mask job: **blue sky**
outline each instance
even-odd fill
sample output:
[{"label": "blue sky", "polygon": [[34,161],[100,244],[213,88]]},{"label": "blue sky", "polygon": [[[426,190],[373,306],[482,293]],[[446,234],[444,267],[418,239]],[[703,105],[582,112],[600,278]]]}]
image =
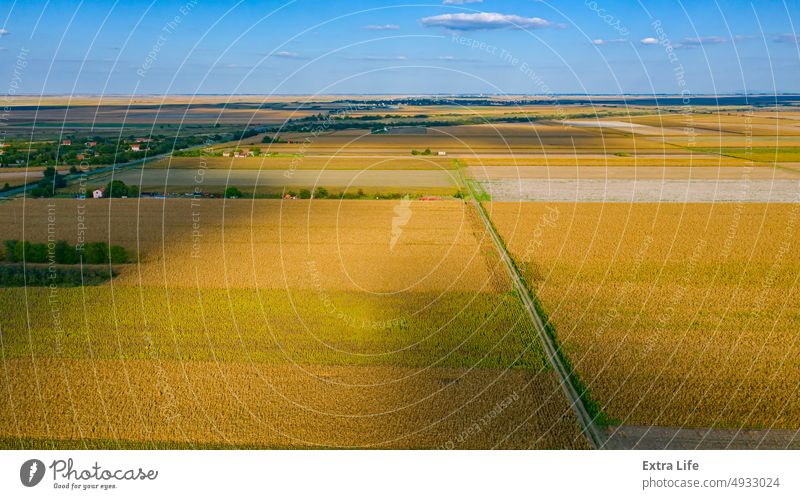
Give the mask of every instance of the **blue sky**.
[{"label": "blue sky", "polygon": [[387,1],[178,1],[1,1],[0,9],[0,59],[3,69],[0,86],[6,78],[18,93],[96,94],[231,93],[283,94],[412,93],[482,93],[517,94],[580,93],[675,93],[800,92],[800,51],[795,30],[800,31],[800,7],[796,1],[640,1],[582,0],[564,1],[444,0],[405,4]]}]

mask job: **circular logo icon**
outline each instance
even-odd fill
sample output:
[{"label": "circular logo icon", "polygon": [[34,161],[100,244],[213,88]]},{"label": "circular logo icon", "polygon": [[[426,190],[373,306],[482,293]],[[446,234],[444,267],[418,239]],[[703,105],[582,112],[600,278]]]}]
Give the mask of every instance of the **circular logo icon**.
[{"label": "circular logo icon", "polygon": [[20,479],[23,485],[27,487],[33,487],[40,483],[40,482],[44,476],[45,470],[45,466],[43,462],[37,459],[30,459],[22,464],[20,471]]}]

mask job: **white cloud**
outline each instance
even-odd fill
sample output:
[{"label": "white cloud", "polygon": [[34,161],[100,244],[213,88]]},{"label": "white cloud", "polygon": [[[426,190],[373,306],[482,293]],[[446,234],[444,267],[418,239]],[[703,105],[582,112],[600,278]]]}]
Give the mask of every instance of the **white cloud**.
[{"label": "white cloud", "polygon": [[5,29],[0,28],[0,36],[8,35],[9,33],[9,31]]},{"label": "white cloud", "polygon": [[800,44],[800,36],[792,34],[781,34],[773,38],[773,41],[777,43],[787,43]]},{"label": "white cloud", "polygon": [[299,53],[295,52],[287,51],[280,51],[273,54],[274,56],[282,58],[297,59],[303,58],[302,57]]},{"label": "white cloud", "polygon": [[528,18],[516,15],[511,15],[496,13],[480,12],[482,13],[461,13],[445,14],[423,18],[419,22],[428,27],[441,27],[453,30],[459,30],[466,31],[510,28],[514,29],[531,28],[543,28],[556,26],[551,22],[537,17]]},{"label": "white cloud", "polygon": [[707,36],[703,37],[695,37],[685,38],[679,42],[673,45],[676,48],[695,48],[707,45],[715,45],[727,43],[729,39],[719,36]]},{"label": "white cloud", "polygon": [[605,45],[612,44],[627,43],[627,39],[619,38],[617,39],[595,39],[591,41],[592,44],[597,45]]},{"label": "white cloud", "polygon": [[399,25],[389,24],[385,24],[383,25],[369,25],[365,27],[365,29],[370,30],[378,31],[393,30],[399,30],[400,26]]},{"label": "white cloud", "polygon": [[481,3],[484,1],[482,0],[443,0],[441,4],[448,5],[459,5],[475,3]]},{"label": "white cloud", "polygon": [[404,61],[408,60],[408,57],[401,55],[366,55],[358,57],[350,57],[350,60],[357,61]]},{"label": "white cloud", "polygon": [[647,38],[642,38],[640,41],[641,44],[646,45],[656,45],[659,43],[658,39],[651,37],[645,37]]}]

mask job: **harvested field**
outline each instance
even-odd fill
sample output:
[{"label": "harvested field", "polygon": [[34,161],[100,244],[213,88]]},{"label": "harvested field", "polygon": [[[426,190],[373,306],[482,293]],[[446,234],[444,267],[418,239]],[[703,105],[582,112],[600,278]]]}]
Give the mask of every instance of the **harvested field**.
[{"label": "harvested field", "polygon": [[636,204],[490,203],[491,217],[544,307],[576,369],[604,410],[621,424],[729,428],[772,428],[795,429],[800,427],[800,401],[797,380],[800,369],[800,339],[797,334],[800,315],[795,305],[800,297],[800,247],[795,243],[800,219],[800,204],[706,204],[684,205]]},{"label": "harvested field", "polygon": [[[7,182],[11,187],[15,186],[38,181],[43,177],[43,172],[44,168],[32,168],[0,168],[0,188]],[[60,169],[58,173],[63,174],[68,173],[68,169]]]},{"label": "harvested field", "polygon": [[608,428],[608,440],[603,447],[610,450],[641,449],[655,450],[669,449],[673,450],[710,449],[730,450],[745,449],[785,449],[800,450],[800,430],[762,429],[738,429],[677,428],[650,426],[624,426]]},{"label": "harvested field", "polygon": [[519,179],[484,180],[479,183],[494,201],[538,201],[594,203],[599,202],[624,203],[650,203],[654,202],[673,203],[734,202],[762,203],[766,202],[783,203],[800,203],[800,179],[783,179],[769,180],[744,178],[740,180],[725,179],[715,180],[685,179],[681,180],[669,179],[660,180],[574,179],[538,179],[523,178]]},{"label": "harvested field", "polygon": [[800,179],[800,170],[792,170],[787,168],[765,167],[719,167],[697,166],[673,167],[649,167],[633,168],[617,166],[602,167],[598,166],[538,166],[521,165],[517,166],[494,166],[490,168],[479,166],[470,166],[464,169],[468,177],[481,181],[498,179],[583,180],[623,180],[627,179],[652,180],[739,180],[746,178],[753,180],[783,180]]},{"label": "harvested field", "polygon": [[571,153],[529,154],[509,154],[504,156],[497,154],[490,156],[478,154],[452,154],[453,159],[458,159],[474,168],[486,168],[499,166],[506,167],[560,167],[569,166],[574,168],[593,167],[611,168],[622,167],[635,170],[640,167],[685,168],[708,167],[715,167],[722,168],[755,164],[751,161],[739,158],[726,157],[710,154],[701,153],[685,154],[630,154],[622,153],[618,155],[610,150],[607,154],[581,153],[576,150]]}]

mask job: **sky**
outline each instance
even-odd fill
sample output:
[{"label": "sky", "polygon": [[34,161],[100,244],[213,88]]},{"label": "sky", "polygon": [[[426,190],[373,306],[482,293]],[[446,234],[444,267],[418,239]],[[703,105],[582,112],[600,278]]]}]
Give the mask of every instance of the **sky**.
[{"label": "sky", "polygon": [[800,92],[800,1],[617,0],[536,1],[532,0],[432,0],[424,3],[356,0],[225,1],[195,0],[120,1],[0,0],[0,87],[7,94],[462,94],[704,94]]}]

